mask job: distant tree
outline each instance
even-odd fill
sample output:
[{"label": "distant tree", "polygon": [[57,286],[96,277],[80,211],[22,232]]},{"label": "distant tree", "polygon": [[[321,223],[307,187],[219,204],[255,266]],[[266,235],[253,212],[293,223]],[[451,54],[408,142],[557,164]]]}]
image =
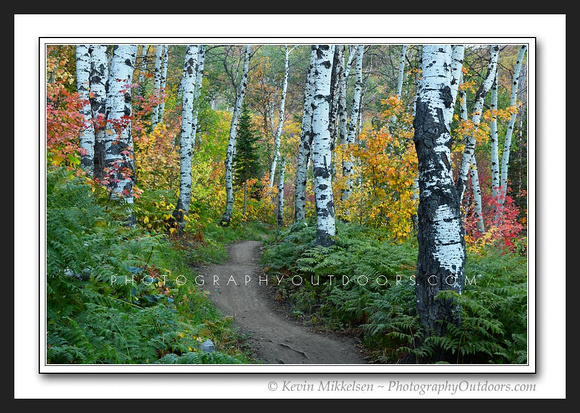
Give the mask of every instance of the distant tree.
[{"label": "distant tree", "polygon": [[260,137],[252,126],[251,117],[246,105],[243,105],[241,114],[238,126],[236,142],[236,152],[234,156],[233,167],[233,173],[235,184],[243,187],[244,192],[243,215],[246,215],[248,188],[248,181],[257,178],[260,173],[259,153],[256,144]]},{"label": "distant tree", "polygon": [[252,55],[252,45],[246,45],[245,48],[243,68],[239,83],[235,84],[236,92],[236,100],[234,105],[234,109],[232,117],[225,160],[225,178],[226,200],[226,205],[224,213],[221,220],[221,225],[228,226],[230,221],[233,209],[233,161],[236,151],[236,146],[237,128],[242,107],[246,93],[250,60]]}]

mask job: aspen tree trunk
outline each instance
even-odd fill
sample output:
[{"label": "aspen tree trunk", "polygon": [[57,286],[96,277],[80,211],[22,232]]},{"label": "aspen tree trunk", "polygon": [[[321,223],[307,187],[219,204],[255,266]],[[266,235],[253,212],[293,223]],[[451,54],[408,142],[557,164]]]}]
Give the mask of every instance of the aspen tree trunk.
[{"label": "aspen tree trunk", "polygon": [[91,54],[90,91],[90,99],[92,115],[94,122],[95,141],[94,152],[94,178],[100,180],[104,179],[105,156],[104,152],[105,144],[106,107],[107,95],[107,87],[109,72],[109,68],[106,54],[107,50],[107,46],[103,45],[92,45]]},{"label": "aspen tree trunk", "polygon": [[[508,123],[507,129],[505,137],[501,163],[501,171],[499,197],[499,204],[503,206],[507,192],[508,176],[510,152],[514,126],[518,111],[516,109],[512,114]],[[516,63],[514,70],[510,100],[510,107],[515,108],[518,103],[518,92],[522,63],[528,46],[523,45],[519,50]]]},{"label": "aspen tree trunk", "polygon": [[498,198],[498,191],[500,184],[499,155],[499,134],[497,124],[498,94],[497,71],[491,90],[491,96],[490,107],[492,119],[490,125],[490,136],[491,156],[490,158],[491,164],[492,199],[497,200]]},{"label": "aspen tree trunk", "polygon": [[195,148],[196,143],[198,126],[198,119],[199,107],[200,103],[199,100],[201,93],[204,70],[205,62],[206,46],[200,45],[198,54],[196,76],[195,87],[194,100],[193,121],[192,144]]},{"label": "aspen tree trunk", "polygon": [[153,108],[151,119],[151,129],[154,130],[156,126],[159,122],[159,110],[160,106],[159,102],[161,87],[161,83],[162,73],[161,69],[163,56],[163,45],[156,45],[156,53],[155,62],[154,77],[153,96],[155,97],[156,101]]},{"label": "aspen tree trunk", "polygon": [[169,46],[165,45],[163,48],[163,53],[161,71],[161,80],[160,91],[162,98],[162,100],[159,105],[158,123],[163,123],[165,104],[165,94],[167,77],[168,61],[168,50]]},{"label": "aspen tree trunk", "polygon": [[399,61],[399,71],[398,75],[397,92],[398,99],[402,99],[402,93],[404,77],[405,62],[408,45],[402,45],[402,48]]},{"label": "aspen tree trunk", "polygon": [[465,137],[465,147],[461,164],[459,170],[457,182],[456,184],[461,201],[462,201],[466,186],[469,170],[472,163],[476,145],[475,135],[483,113],[484,100],[494,81],[496,71],[499,52],[499,45],[492,45],[490,48],[490,59],[485,80],[482,83],[476,94],[472,115],[472,122],[474,126],[474,130],[469,135]]},{"label": "aspen tree trunk", "polygon": [[333,66],[331,82],[331,95],[332,99],[329,118],[332,143],[333,150],[337,142],[339,142],[338,133],[339,135],[338,123],[339,115],[340,99],[343,87],[346,87],[346,83],[343,81],[344,65],[344,57],[345,45],[336,45],[333,60]]},{"label": "aspen tree trunk", "polygon": [[439,335],[444,334],[444,326],[440,322],[445,320],[456,324],[459,323],[456,305],[450,300],[434,300],[440,290],[452,290],[462,293],[464,282],[465,247],[459,196],[454,184],[451,157],[451,118],[448,110],[453,101],[451,93],[451,45],[423,45],[422,86],[418,94],[414,124],[414,141],[417,153],[419,172],[418,241],[418,259],[415,289],[418,314],[428,333],[434,332]]},{"label": "aspen tree trunk", "polygon": [[147,52],[148,46],[144,44],[142,45],[141,46],[141,56],[140,60],[139,71],[140,71],[138,80],[139,82],[139,88],[138,86],[139,95],[142,96],[144,95],[145,71],[146,73],[147,67]]},{"label": "aspen tree trunk", "polygon": [[279,177],[278,182],[278,192],[277,215],[277,223],[278,227],[283,227],[284,223],[283,215],[284,207],[284,200],[285,178],[285,159],[282,159],[280,165]]},{"label": "aspen tree trunk", "polygon": [[314,77],[314,94],[312,106],[313,111],[312,120],[312,132],[313,136],[312,153],[313,171],[317,221],[317,233],[316,244],[323,246],[331,246],[334,242],[333,238],[336,234],[335,221],[335,214],[331,176],[331,138],[329,129],[330,89],[332,62],[334,51],[334,45],[315,45],[316,57]]},{"label": "aspen tree trunk", "polygon": [[[104,146],[105,164],[108,169],[108,182],[112,199],[122,199],[128,204],[133,204],[134,166],[134,154],[131,127],[132,109],[131,86],[137,49],[137,45],[115,45],[111,62],[108,87],[106,107],[107,123],[105,129]],[[135,219],[133,215],[129,220],[129,226],[135,226]]]},{"label": "aspen tree trunk", "polygon": [[284,74],[281,97],[279,115],[279,121],[276,132],[274,142],[274,154],[270,170],[270,177],[269,186],[273,188],[277,162],[280,156],[280,143],[284,120],[284,116],[286,95],[288,82],[289,68],[289,50],[287,44],[285,47],[285,65]]},{"label": "aspen tree trunk", "polygon": [[312,106],[314,94],[314,76],[316,61],[316,49],[312,47],[311,51],[310,62],[305,91],[300,141],[299,147],[296,173],[295,194],[295,212],[294,221],[299,222],[305,219],[305,207],[308,165],[311,153],[312,137]]},{"label": "aspen tree trunk", "polygon": [[[361,102],[362,88],[363,79],[362,68],[364,49],[364,45],[358,45],[356,48],[356,60],[355,65],[356,77],[355,86],[350,118],[349,120],[347,136],[345,142],[348,145],[354,144],[358,134],[358,125]],[[342,162],[343,176],[347,178],[347,182],[346,187],[341,195],[342,200],[348,199],[352,191],[352,179],[350,178],[354,164],[352,159],[346,156]]]},{"label": "aspen tree trunk", "polygon": [[452,117],[455,109],[456,98],[458,93],[458,91],[462,76],[463,61],[464,57],[465,47],[464,45],[453,45],[452,48],[451,76],[451,93],[453,101],[452,102],[450,108],[446,109],[451,113],[446,116]]},{"label": "aspen tree trunk", "polygon": [[339,106],[338,110],[339,114],[339,143],[343,144],[346,141],[348,133],[348,121],[347,98],[347,93],[346,95],[348,78],[350,75],[350,69],[356,53],[353,53],[355,49],[351,46],[349,49],[349,56],[346,64],[342,72],[340,80],[339,97],[338,96]]},{"label": "aspen tree trunk", "polygon": [[231,123],[225,162],[225,176],[226,204],[225,211],[220,224],[225,226],[229,225],[233,208],[233,160],[235,153],[237,127],[246,91],[247,81],[249,69],[249,65],[251,54],[251,45],[246,45],[245,49],[243,73],[236,91],[236,100]]},{"label": "aspen tree trunk", "polygon": [[182,80],[183,91],[182,98],[182,119],[180,137],[180,186],[178,199],[176,208],[173,214],[178,224],[179,233],[182,234],[185,226],[185,218],[189,213],[189,208],[191,200],[192,149],[193,115],[197,61],[198,55],[198,45],[187,45]]},{"label": "aspen tree trunk", "polygon": [[79,141],[79,146],[81,150],[81,158],[80,167],[84,170],[91,176],[93,175],[94,163],[94,157],[95,135],[90,99],[90,74],[91,66],[90,45],[76,45],[76,66],[77,88],[78,94],[82,105],[80,111],[83,118],[83,127],[80,132]]},{"label": "aspen tree trunk", "polygon": [[[476,158],[474,153],[470,169],[470,176],[472,184],[473,198],[474,208],[476,220],[476,227],[479,233],[485,233],[485,227],[483,217],[482,205],[481,188],[480,186]],[[468,121],[467,102],[465,92],[461,91],[460,114],[462,121]],[[459,83],[463,82],[461,75]]]}]

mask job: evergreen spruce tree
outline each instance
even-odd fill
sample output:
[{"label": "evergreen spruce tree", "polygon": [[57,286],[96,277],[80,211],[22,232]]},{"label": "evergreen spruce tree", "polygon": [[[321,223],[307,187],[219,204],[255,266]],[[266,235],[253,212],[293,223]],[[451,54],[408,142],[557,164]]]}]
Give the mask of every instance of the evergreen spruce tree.
[{"label": "evergreen spruce tree", "polygon": [[236,148],[236,152],[234,156],[234,164],[233,169],[235,185],[243,186],[244,192],[243,214],[245,217],[246,213],[248,187],[248,181],[259,176],[260,170],[258,149],[256,143],[260,136],[256,132],[252,127],[250,114],[246,105],[244,105],[238,126]]}]

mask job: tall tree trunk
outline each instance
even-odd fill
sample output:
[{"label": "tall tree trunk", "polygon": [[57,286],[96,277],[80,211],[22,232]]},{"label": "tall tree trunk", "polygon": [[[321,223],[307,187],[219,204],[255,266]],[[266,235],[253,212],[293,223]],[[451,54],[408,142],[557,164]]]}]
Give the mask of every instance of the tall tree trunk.
[{"label": "tall tree trunk", "polygon": [[[507,128],[505,137],[501,163],[501,172],[499,196],[499,204],[503,206],[507,192],[509,163],[511,144],[515,122],[518,112],[516,109],[511,115]],[[515,108],[517,104],[519,84],[522,64],[528,46],[523,45],[519,50],[516,63],[514,70],[510,100],[510,107]]]},{"label": "tall tree trunk", "polygon": [[482,83],[476,94],[475,101],[472,113],[472,122],[474,126],[474,130],[465,137],[465,147],[462,160],[460,167],[456,184],[461,202],[465,191],[469,171],[473,160],[476,144],[475,134],[477,130],[483,112],[484,100],[494,81],[499,53],[499,45],[492,45],[490,48],[490,59],[487,71],[486,77]]},{"label": "tall tree trunk", "polygon": [[[475,154],[474,153],[470,169],[470,175],[472,186],[474,209],[476,221],[476,227],[479,233],[485,233],[485,226],[483,216],[482,201],[481,190],[477,165]],[[460,114],[462,121],[468,121],[467,103],[465,91],[461,91]],[[461,74],[459,78],[459,83],[463,82]]]},{"label": "tall tree trunk", "polygon": [[305,207],[308,165],[311,153],[312,139],[312,106],[314,94],[314,74],[316,66],[316,49],[312,47],[311,51],[310,62],[305,89],[301,132],[296,173],[295,194],[295,212],[294,221],[299,222],[305,219]]},{"label": "tall tree trunk", "polygon": [[[359,112],[360,112],[363,78],[362,67],[364,51],[364,45],[358,45],[356,48],[356,60],[355,65],[356,77],[355,86],[350,118],[349,120],[347,136],[345,142],[348,146],[354,144],[358,134]],[[347,178],[346,186],[341,196],[343,200],[347,199],[350,195],[352,191],[352,181],[351,177],[354,164],[352,159],[349,157],[345,157],[342,162],[343,176]]]},{"label": "tall tree trunk", "polygon": [[195,147],[196,143],[198,126],[198,121],[199,107],[200,103],[199,100],[201,93],[204,70],[205,65],[206,45],[200,45],[198,54],[195,87],[194,101],[193,120],[192,145]]},{"label": "tall tree trunk", "polygon": [[443,290],[452,290],[462,293],[464,282],[465,247],[459,196],[453,180],[451,157],[451,118],[448,110],[453,101],[451,93],[451,45],[423,45],[422,84],[416,103],[416,114],[414,122],[414,141],[418,158],[420,199],[418,209],[418,257],[416,281],[415,285],[417,309],[422,323],[429,334],[432,331],[441,336],[444,332],[443,320],[457,324],[459,320],[456,305],[450,300],[435,300],[436,295]]},{"label": "tall tree trunk", "polygon": [[193,119],[193,114],[195,94],[196,71],[198,55],[198,45],[187,45],[182,80],[183,91],[182,98],[182,120],[180,138],[180,179],[179,194],[176,208],[173,214],[178,224],[179,233],[182,234],[185,226],[185,216],[189,214],[189,208],[191,200],[192,149]]},{"label": "tall tree trunk", "polygon": [[274,182],[274,178],[276,170],[277,163],[280,156],[280,143],[284,120],[285,104],[288,81],[289,69],[289,50],[287,44],[285,47],[285,65],[284,74],[281,97],[279,113],[279,120],[274,140],[274,152],[273,159],[271,164],[270,173],[270,177],[269,186],[273,188]]},{"label": "tall tree trunk", "polygon": [[334,243],[333,238],[336,234],[335,221],[335,214],[333,198],[331,166],[331,138],[329,128],[330,90],[332,63],[334,51],[334,45],[315,45],[316,57],[314,80],[314,88],[312,126],[313,141],[312,148],[312,156],[317,222],[317,233],[316,244],[328,247]]},{"label": "tall tree trunk", "polygon": [[402,99],[402,95],[404,76],[405,70],[404,72],[405,66],[406,53],[408,46],[408,45],[404,44],[406,45],[402,45],[401,54],[400,53],[399,64],[398,81],[397,86],[397,90],[396,94],[399,100]]},{"label": "tall tree trunk", "polygon": [[491,112],[490,135],[491,157],[490,156],[491,168],[492,198],[497,201],[498,196],[498,191],[500,184],[499,153],[499,134],[497,124],[498,96],[497,71],[491,90],[491,95],[490,108]]},{"label": "tall tree trunk", "polygon": [[167,78],[168,60],[168,53],[169,45],[165,45],[163,48],[163,52],[161,68],[161,80],[160,89],[161,101],[159,105],[158,123],[162,123],[164,118],[165,102],[165,94]]},{"label": "tall tree trunk", "polygon": [[236,91],[236,100],[232,117],[225,161],[225,178],[226,200],[226,207],[221,222],[225,226],[229,225],[233,209],[233,159],[235,154],[237,127],[246,91],[247,81],[249,69],[249,65],[251,54],[251,45],[246,45],[245,49],[243,73]]},{"label": "tall tree trunk", "polygon": [[154,130],[159,121],[160,97],[161,92],[162,70],[163,51],[164,47],[163,45],[156,45],[156,53],[155,62],[154,79],[153,94],[155,101],[153,108],[151,119],[151,129]]},{"label": "tall tree trunk", "polygon": [[[129,204],[133,204],[134,166],[134,158],[133,141],[131,131],[132,105],[131,90],[132,77],[137,50],[137,45],[115,45],[111,62],[107,93],[106,112],[107,122],[104,135],[104,163],[109,170],[108,175],[108,184],[113,199],[122,199]],[[128,222],[130,226],[135,226],[135,219],[133,215]]]},{"label": "tall tree trunk", "polygon": [[105,158],[104,149],[106,118],[107,84],[108,84],[109,68],[107,57],[107,46],[103,45],[92,45],[91,51],[90,98],[92,117],[94,121],[95,140],[94,155],[94,178],[101,181],[104,177]]},{"label": "tall tree trunk", "polygon": [[344,59],[345,45],[336,45],[333,60],[333,67],[331,81],[331,94],[332,100],[330,108],[329,123],[333,150],[338,141],[339,127],[339,117],[340,99],[342,91],[342,88],[346,87],[346,82],[343,81],[344,65]]},{"label": "tall tree trunk", "polygon": [[76,45],[76,65],[77,89],[82,106],[80,112],[83,118],[83,127],[80,132],[79,141],[79,146],[81,150],[81,156],[80,167],[84,170],[91,176],[93,175],[94,163],[94,157],[95,135],[90,99],[90,81],[91,59],[90,52],[92,45]]},{"label": "tall tree trunk", "polygon": [[343,69],[339,85],[339,96],[337,99],[339,102],[338,114],[339,118],[339,137],[338,141],[341,145],[346,141],[348,133],[348,121],[347,98],[347,88],[348,78],[350,75],[350,70],[356,54],[354,46],[349,46],[349,56],[346,64]]},{"label": "tall tree trunk", "polygon": [[283,227],[284,223],[284,219],[283,215],[284,211],[284,200],[285,178],[285,159],[282,158],[279,169],[278,188],[278,192],[277,215],[277,223],[278,227]]}]

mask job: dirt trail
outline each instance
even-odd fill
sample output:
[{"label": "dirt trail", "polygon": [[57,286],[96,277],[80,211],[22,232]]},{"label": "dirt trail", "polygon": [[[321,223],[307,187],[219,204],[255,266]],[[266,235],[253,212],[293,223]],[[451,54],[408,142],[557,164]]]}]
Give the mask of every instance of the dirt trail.
[{"label": "dirt trail", "polygon": [[306,327],[287,317],[277,306],[269,295],[264,280],[260,285],[258,261],[261,243],[257,241],[245,241],[228,246],[230,261],[221,265],[212,265],[200,269],[205,281],[204,287],[210,292],[210,298],[223,313],[234,318],[234,326],[242,333],[249,336],[249,342],[255,352],[256,356],[264,364],[365,364],[365,359],[351,338],[313,332]]}]

